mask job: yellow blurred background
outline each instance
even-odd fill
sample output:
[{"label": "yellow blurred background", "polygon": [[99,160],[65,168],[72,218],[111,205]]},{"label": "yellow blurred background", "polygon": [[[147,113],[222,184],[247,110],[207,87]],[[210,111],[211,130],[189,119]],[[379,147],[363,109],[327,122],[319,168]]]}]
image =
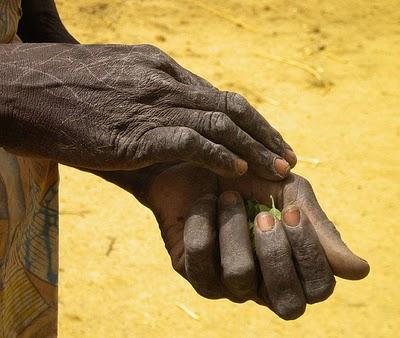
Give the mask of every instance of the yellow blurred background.
[{"label": "yellow blurred background", "polygon": [[235,304],[224,300],[212,301],[199,297],[188,283],[173,271],[153,215],[127,193],[93,176],[65,167],[61,168],[61,207],[60,337],[311,337],[400,337],[399,257],[400,143],[400,9],[398,0],[371,1],[353,0],[328,1],[250,0],[199,1],[181,0],[162,1],[150,0],[56,0],[61,16],[69,30],[82,43],[150,43],[158,46],[187,68],[206,78],[219,88],[239,92],[247,97],[284,136],[301,158],[295,171],[311,181],[322,205],[350,247],[371,263],[371,274],[360,282],[338,280],[335,292],[328,301],[308,307],[305,315],[296,321],[284,322],[268,310],[253,303]]}]

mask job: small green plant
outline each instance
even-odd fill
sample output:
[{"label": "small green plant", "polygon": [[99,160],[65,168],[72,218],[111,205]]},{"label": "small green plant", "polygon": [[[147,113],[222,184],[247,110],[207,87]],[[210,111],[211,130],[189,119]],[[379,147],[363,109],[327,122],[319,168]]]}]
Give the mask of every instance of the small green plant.
[{"label": "small green plant", "polygon": [[255,250],[254,229],[254,220],[257,214],[261,212],[269,212],[274,217],[279,220],[283,219],[282,218],[282,214],[279,210],[275,208],[275,204],[272,195],[270,195],[272,203],[272,207],[270,208],[267,206],[258,202],[256,199],[249,199],[245,200],[245,205],[249,230],[249,234],[252,244],[253,250]]}]

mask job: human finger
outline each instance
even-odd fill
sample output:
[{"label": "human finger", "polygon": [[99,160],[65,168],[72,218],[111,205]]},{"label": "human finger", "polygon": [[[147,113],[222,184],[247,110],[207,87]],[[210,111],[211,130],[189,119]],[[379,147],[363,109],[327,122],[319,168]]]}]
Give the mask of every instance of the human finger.
[{"label": "human finger", "polygon": [[283,210],[283,226],[290,244],[296,267],[299,278],[302,284],[304,293],[308,303],[314,303],[324,300],[330,296],[334,290],[335,282],[334,276],[327,260],[324,252],[319,242],[318,237],[314,229],[310,223],[306,215],[298,208],[294,206],[289,207]]},{"label": "human finger", "polygon": [[219,260],[218,249],[217,228],[215,223],[216,217],[217,199],[214,195],[208,194],[198,199],[194,204],[190,211],[185,223],[184,234],[184,252],[186,277],[199,294],[208,298],[218,298],[222,297],[219,273]]},{"label": "human finger", "polygon": [[241,95],[233,92],[221,91],[215,88],[203,87],[188,85],[180,83],[175,86],[176,93],[171,99],[175,106],[206,111],[219,111],[225,114],[244,131],[271,151],[285,159],[289,163],[292,168],[297,162],[297,158],[293,150],[287,143],[276,129],[272,127],[264,117]]},{"label": "human finger", "polygon": [[249,165],[252,171],[259,176],[271,180],[280,180],[286,176],[290,170],[290,165],[283,159],[271,151],[261,143],[253,139],[249,134],[245,132],[237,125],[225,114],[221,112],[208,112],[197,110],[192,110],[180,108],[174,110],[176,118],[169,121],[170,125],[182,124],[197,131],[203,136],[213,142],[224,146],[246,161]]},{"label": "human finger", "polygon": [[306,300],[293,263],[290,245],[286,237],[285,232],[280,221],[274,218],[270,213],[262,212],[257,215],[255,219],[255,241],[256,251],[269,300],[273,311],[282,318],[287,320],[294,319],[300,316],[304,313],[306,306]]},{"label": "human finger", "polygon": [[239,193],[232,191],[226,191],[219,196],[218,207],[219,246],[222,271],[221,275],[223,284],[232,295],[239,301],[244,301],[256,295],[257,287],[257,281],[255,265],[249,234],[246,212],[243,201]]},{"label": "human finger", "polygon": [[214,143],[207,139],[191,128],[183,127],[164,127],[153,129],[147,132],[142,136],[140,144],[133,156],[133,165],[136,169],[142,167],[148,166],[155,163],[182,161],[191,162],[209,170],[221,176],[228,177],[235,177],[243,175],[247,170],[247,163],[222,145]]},{"label": "human finger", "polygon": [[236,123],[257,140],[263,144],[276,154],[282,156],[293,168],[297,162],[297,158],[291,147],[286,142],[278,131],[270,125],[266,119],[242,96],[240,94],[229,92],[220,92],[220,96],[225,97],[226,103],[225,111],[232,119]]},{"label": "human finger", "polygon": [[300,207],[307,216],[314,228],[317,234],[333,272],[336,276],[347,279],[355,280],[364,278],[368,275],[370,268],[368,262],[354,254],[343,241],[335,226],[327,217],[327,216],[320,206],[316,198],[310,183],[302,177],[293,174],[287,179],[291,182],[285,186],[284,202],[285,206],[295,200],[301,201]]}]

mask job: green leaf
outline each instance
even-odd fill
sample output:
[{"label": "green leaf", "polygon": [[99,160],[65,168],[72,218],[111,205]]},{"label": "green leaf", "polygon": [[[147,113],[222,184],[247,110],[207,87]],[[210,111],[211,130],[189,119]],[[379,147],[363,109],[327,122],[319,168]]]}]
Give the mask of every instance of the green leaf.
[{"label": "green leaf", "polygon": [[270,208],[268,206],[261,204],[256,205],[258,206],[259,212],[269,212],[270,210]]},{"label": "green leaf", "polygon": [[282,215],[280,211],[279,210],[275,208],[275,205],[274,200],[272,195],[270,195],[270,197],[272,201],[272,207],[269,211],[273,216],[279,220],[283,219],[282,218]]},{"label": "green leaf", "polygon": [[247,199],[245,205],[248,221],[252,222],[257,214],[258,208],[257,209],[258,201],[254,199]]}]

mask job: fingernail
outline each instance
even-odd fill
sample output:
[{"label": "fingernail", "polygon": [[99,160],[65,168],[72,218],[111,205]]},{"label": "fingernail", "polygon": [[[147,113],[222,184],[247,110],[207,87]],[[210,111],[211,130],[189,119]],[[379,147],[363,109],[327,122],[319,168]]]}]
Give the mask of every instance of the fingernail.
[{"label": "fingernail", "polygon": [[248,168],[248,166],[247,162],[241,159],[237,159],[236,162],[236,169],[239,174],[242,175],[247,172]]},{"label": "fingernail", "polygon": [[290,170],[290,166],[287,161],[284,160],[279,158],[276,158],[274,164],[275,169],[278,174],[283,177],[285,177],[289,171]]},{"label": "fingernail", "polygon": [[283,220],[286,225],[293,227],[297,226],[300,222],[300,212],[298,208],[296,207],[292,207],[284,212],[283,216]]},{"label": "fingernail", "polygon": [[297,157],[295,153],[291,150],[290,149],[286,149],[284,155],[285,158],[292,168],[293,167],[296,165],[297,161]]},{"label": "fingernail", "polygon": [[272,230],[274,226],[275,222],[274,218],[271,214],[264,212],[265,213],[260,213],[260,214],[256,216],[255,222],[259,229],[264,232]]},{"label": "fingernail", "polygon": [[233,191],[224,191],[221,196],[221,200],[224,205],[232,205],[238,203],[239,199],[238,193],[237,193]]}]

